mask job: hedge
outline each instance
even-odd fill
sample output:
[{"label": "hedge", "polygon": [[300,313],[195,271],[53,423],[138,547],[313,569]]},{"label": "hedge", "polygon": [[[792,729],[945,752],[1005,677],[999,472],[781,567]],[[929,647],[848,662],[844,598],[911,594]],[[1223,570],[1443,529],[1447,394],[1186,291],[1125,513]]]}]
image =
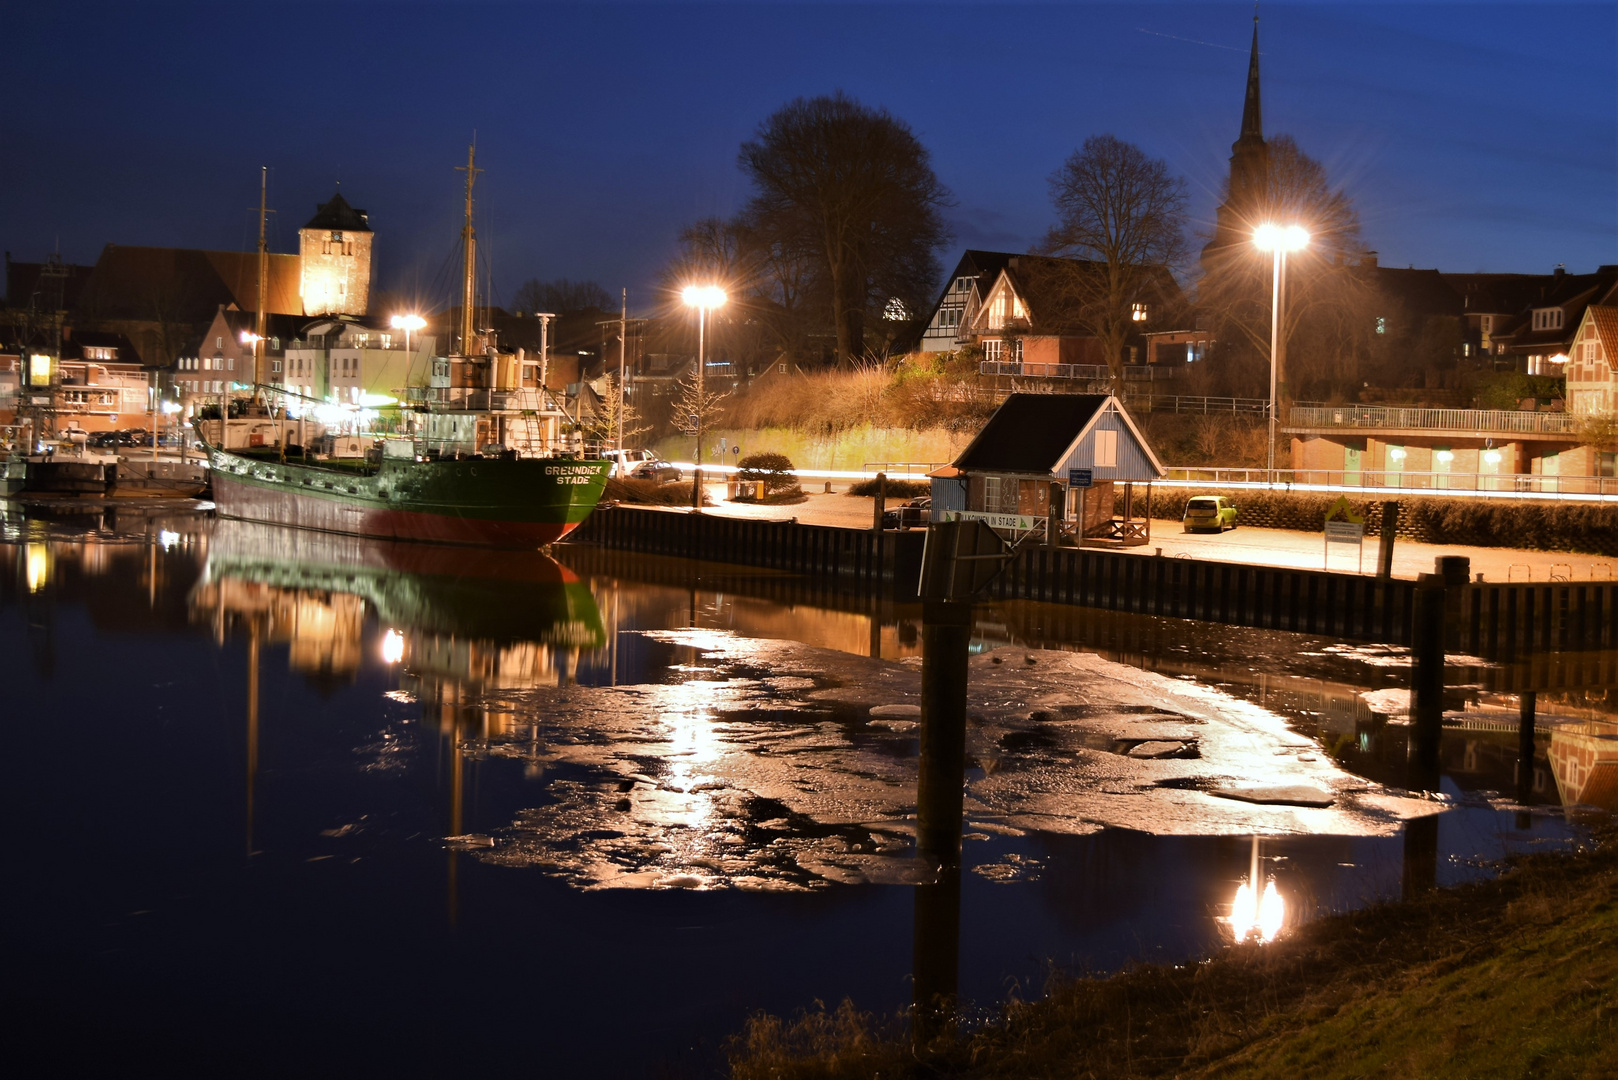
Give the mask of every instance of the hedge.
[{"label": "hedge", "polygon": [[[1586,503],[1407,496],[1398,498],[1401,508],[1397,535],[1423,543],[1573,552],[1618,556],[1618,506]],[[1340,498],[1337,494],[1179,486],[1153,490],[1153,518],[1179,521],[1187,499],[1196,495],[1226,495],[1238,505],[1240,525],[1320,532],[1326,510]],[[1383,498],[1348,498],[1352,508],[1364,516],[1367,535],[1378,533],[1381,527]],[[1117,496],[1118,513],[1122,510],[1122,493]]]}]

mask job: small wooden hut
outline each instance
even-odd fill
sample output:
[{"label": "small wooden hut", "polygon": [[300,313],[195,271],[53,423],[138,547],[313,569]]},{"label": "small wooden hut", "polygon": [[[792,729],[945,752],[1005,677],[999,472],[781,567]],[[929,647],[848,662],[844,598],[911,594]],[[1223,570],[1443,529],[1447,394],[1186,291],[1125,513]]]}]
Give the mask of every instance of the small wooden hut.
[{"label": "small wooden hut", "polygon": [[[1016,393],[1009,396],[981,431],[952,464],[932,474],[933,513],[937,521],[961,517],[981,518],[998,530],[1014,534],[1050,528],[1066,543],[1086,541],[1127,545],[1144,544],[1150,539],[1150,484],[1166,475],[1163,467],[1120,402],[1111,395],[1038,394]],[[1121,508],[1116,488],[1123,485]]]}]

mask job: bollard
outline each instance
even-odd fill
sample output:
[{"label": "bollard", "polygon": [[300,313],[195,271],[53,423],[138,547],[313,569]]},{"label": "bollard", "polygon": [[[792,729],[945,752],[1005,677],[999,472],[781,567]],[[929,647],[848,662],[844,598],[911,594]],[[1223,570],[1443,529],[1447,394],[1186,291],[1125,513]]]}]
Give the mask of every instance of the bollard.
[{"label": "bollard", "polygon": [[874,503],[873,530],[880,533],[884,525],[883,520],[885,512],[886,490],[886,474],[879,472],[876,477],[876,494]]},{"label": "bollard", "polygon": [[935,869],[935,880],[916,889],[913,949],[913,1033],[917,1051],[952,1029],[958,988],[960,863],[964,783],[967,670],[971,632],[971,604],[930,600],[924,606],[920,757],[917,792],[917,854]]},{"label": "bollard", "polygon": [[917,796],[917,846],[920,857],[945,866],[960,863],[964,775],[967,671],[971,630],[971,604],[933,601],[925,603],[922,631],[923,662],[922,667],[920,755]]},{"label": "bollard", "polygon": [[1392,561],[1397,528],[1401,511],[1399,501],[1384,501],[1382,508],[1381,527],[1380,534],[1378,579],[1387,580],[1391,579]]},{"label": "bollard", "polygon": [[1415,598],[1412,641],[1411,697],[1410,788],[1437,791],[1439,767],[1438,755],[1443,713],[1445,612],[1447,598],[1443,578],[1434,574],[1419,576]]}]

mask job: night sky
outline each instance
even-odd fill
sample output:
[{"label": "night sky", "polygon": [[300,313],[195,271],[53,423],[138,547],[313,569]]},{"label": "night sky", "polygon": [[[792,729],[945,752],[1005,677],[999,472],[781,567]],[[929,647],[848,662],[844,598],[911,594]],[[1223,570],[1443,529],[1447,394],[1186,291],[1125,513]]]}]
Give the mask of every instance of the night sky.
[{"label": "night sky", "polygon": [[[466,143],[478,133],[480,230],[501,301],[526,277],[592,278],[646,310],[653,281],[685,222],[735,210],[747,196],[736,149],[769,113],[795,96],[842,91],[907,121],[932,152],[935,171],[954,194],[954,242],[940,254],[946,271],[964,246],[1024,250],[1051,224],[1046,176],[1089,135],[1110,132],[1164,159],[1189,181],[1198,225],[1210,220],[1239,123],[1253,7],[1242,4],[592,4],[400,3],[26,4],[0,4],[0,33],[12,92],[0,144],[0,242],[16,259],[37,260],[58,246],[67,261],[93,263],[104,242],[245,250],[253,246],[260,164],[271,166],[272,250],[295,251],[296,232],[340,179],[345,197],[371,213],[382,287],[448,296]],[[1580,272],[1618,261],[1618,4],[1265,4],[1261,24],[1265,135],[1291,133],[1356,199],[1367,244],[1388,264],[1460,271]]]}]

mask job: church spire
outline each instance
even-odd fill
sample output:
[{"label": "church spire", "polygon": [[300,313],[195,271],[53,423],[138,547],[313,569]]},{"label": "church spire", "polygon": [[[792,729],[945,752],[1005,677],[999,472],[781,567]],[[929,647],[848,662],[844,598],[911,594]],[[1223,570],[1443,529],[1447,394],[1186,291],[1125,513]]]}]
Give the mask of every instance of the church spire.
[{"label": "church spire", "polygon": [[1254,25],[1250,61],[1240,135],[1238,143],[1252,141],[1263,142],[1260,94],[1260,77],[1258,31],[1258,17],[1255,4]]}]

